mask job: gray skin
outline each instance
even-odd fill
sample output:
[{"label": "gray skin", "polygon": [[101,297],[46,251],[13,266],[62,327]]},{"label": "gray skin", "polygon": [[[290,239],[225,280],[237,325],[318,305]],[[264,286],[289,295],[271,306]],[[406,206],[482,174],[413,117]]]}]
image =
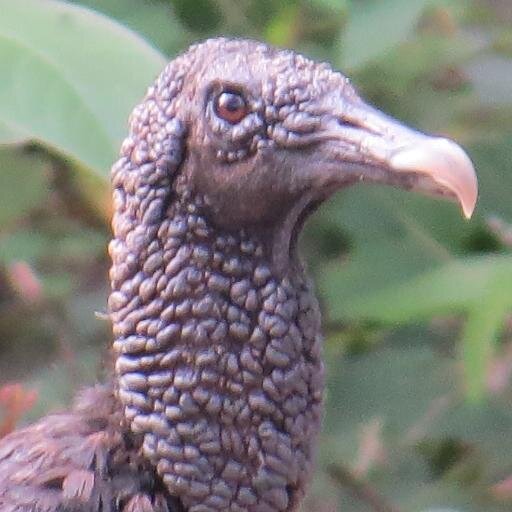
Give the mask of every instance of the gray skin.
[{"label": "gray skin", "polygon": [[[375,141],[409,140],[417,136],[364,104],[344,75],[295,53],[250,41],[215,39],[194,46],[166,67],[130,118],[130,130],[112,172],[114,237],[108,248],[112,259],[109,308],[114,334],[115,377],[112,384],[88,390],[70,412],[52,415],[0,441],[0,508],[1,512],[105,511],[272,512],[296,510],[309,481],[321,419],[324,378],[319,308],[296,250],[296,239],[306,217],[335,190],[360,180],[387,182],[406,188],[420,188],[445,195],[454,193],[411,172],[392,173]],[[239,122],[227,122],[219,113],[215,104],[222,91],[234,91],[246,98],[246,113]]]}]

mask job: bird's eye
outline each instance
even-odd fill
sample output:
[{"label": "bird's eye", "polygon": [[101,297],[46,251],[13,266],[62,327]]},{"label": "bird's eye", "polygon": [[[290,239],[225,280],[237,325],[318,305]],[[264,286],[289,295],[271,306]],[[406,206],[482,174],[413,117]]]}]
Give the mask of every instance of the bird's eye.
[{"label": "bird's eye", "polygon": [[215,113],[222,119],[232,124],[238,123],[248,114],[248,108],[245,99],[241,94],[234,92],[223,92],[215,98]]}]

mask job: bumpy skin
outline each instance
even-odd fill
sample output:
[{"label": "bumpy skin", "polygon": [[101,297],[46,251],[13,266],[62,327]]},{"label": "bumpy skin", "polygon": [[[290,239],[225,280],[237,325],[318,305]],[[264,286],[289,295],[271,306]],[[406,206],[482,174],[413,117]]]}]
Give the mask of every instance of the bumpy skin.
[{"label": "bumpy skin", "polygon": [[[128,280],[125,271],[111,302],[115,327],[119,394],[133,431],[144,434],[143,452],[155,465],[170,493],[179,496],[189,511],[232,510],[271,511],[292,509],[303,492],[311,464],[313,444],[319,427],[323,374],[320,356],[319,321],[318,308],[302,275],[276,277],[264,260],[261,242],[241,233],[235,236],[213,230],[199,213],[195,201],[187,205],[172,203],[158,229],[158,234],[142,252],[145,268],[135,270]],[[134,249],[124,244],[126,239],[115,241],[114,261],[124,262]]]},{"label": "bumpy skin", "polygon": [[[275,179],[269,183],[278,190],[270,190],[265,178],[251,187],[250,203],[243,203],[244,184],[265,168],[241,169],[244,175],[230,176],[237,161],[246,166],[250,156],[276,144],[275,138],[287,136],[278,120],[299,113],[296,93],[307,99],[311,80],[326,70],[290,52],[277,53],[264,45],[217,40],[196,47],[169,65],[132,116],[130,135],[122,147],[122,156],[113,169],[115,237],[110,246],[113,290],[109,303],[114,327],[118,394],[133,432],[143,434],[143,453],[154,464],[170,494],[179,496],[188,512],[225,511],[253,511],[266,512],[294,510],[303,493],[311,467],[315,439],[320,425],[323,382],[319,311],[311,289],[293,250],[285,270],[273,266],[274,227],[264,219],[269,209],[282,212],[279,217],[272,212],[276,225],[293,207],[289,190],[282,194]],[[233,128],[209,117],[200,114],[192,121],[194,105],[204,105],[196,84],[187,84],[188,77],[202,75],[206,84],[217,81],[215,73],[224,73],[230,56],[240,62],[230,62],[228,70],[243,67],[245,73],[258,73],[247,64],[274,65],[275,71],[262,73],[263,81],[254,79],[255,112],[246,117],[246,126]],[[303,81],[294,83],[298,59],[304,67]],[[213,71],[205,57],[224,59]],[[202,181],[218,180],[217,187],[203,186]],[[231,184],[237,196],[224,192]],[[271,167],[271,172],[278,174],[282,169]]]}]

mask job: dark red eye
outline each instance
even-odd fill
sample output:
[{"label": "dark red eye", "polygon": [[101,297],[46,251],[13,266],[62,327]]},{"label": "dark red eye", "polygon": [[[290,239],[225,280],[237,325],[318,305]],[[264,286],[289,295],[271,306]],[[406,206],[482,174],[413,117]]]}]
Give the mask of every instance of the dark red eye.
[{"label": "dark red eye", "polygon": [[222,92],[215,100],[215,109],[216,113],[219,117],[232,124],[235,124],[239,122],[247,115],[248,111],[247,105],[245,99],[241,94],[234,92]]}]

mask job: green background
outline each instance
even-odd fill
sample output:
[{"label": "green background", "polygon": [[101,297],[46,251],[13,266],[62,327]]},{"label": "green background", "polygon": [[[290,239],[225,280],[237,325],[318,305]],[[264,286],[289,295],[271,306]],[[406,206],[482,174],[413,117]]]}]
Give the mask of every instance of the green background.
[{"label": "green background", "polygon": [[303,510],[323,512],[507,511],[512,508],[512,321],[512,173],[512,2],[506,0],[85,0],[66,3],[50,0],[0,0],[0,434],[10,428],[11,419],[21,424],[68,403],[76,389],[103,376],[101,361],[111,336],[104,314],[107,291],[109,220],[108,172],[126,130],[127,115],[167,60],[197,40],[214,35],[254,37],[328,61],[349,75],[367,100],[418,129],[450,136],[466,147],[478,170],[481,196],[473,220],[464,221],[455,205],[382,187],[356,187],[339,193],[309,221],[301,242],[322,303],[329,375],[326,416],[314,484]]}]

